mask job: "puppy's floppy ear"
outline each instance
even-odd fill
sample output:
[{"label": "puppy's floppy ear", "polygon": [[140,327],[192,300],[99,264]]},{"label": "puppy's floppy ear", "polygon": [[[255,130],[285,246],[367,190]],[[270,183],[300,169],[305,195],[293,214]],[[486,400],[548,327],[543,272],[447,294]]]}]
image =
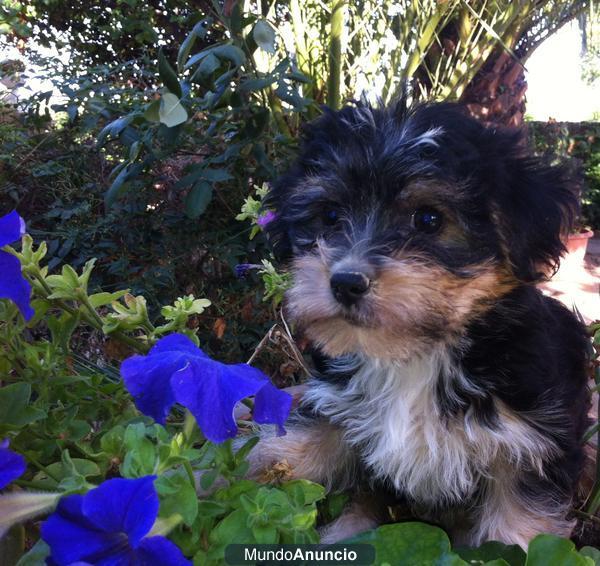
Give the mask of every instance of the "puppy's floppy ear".
[{"label": "puppy's floppy ear", "polygon": [[564,167],[549,165],[526,151],[520,132],[508,132],[488,131],[488,142],[494,137],[495,157],[491,160],[493,171],[489,172],[495,187],[492,214],[502,245],[503,251],[516,277],[521,281],[530,282],[539,281],[558,268],[560,258],[565,250],[563,242],[572,227],[578,212],[578,197]]}]

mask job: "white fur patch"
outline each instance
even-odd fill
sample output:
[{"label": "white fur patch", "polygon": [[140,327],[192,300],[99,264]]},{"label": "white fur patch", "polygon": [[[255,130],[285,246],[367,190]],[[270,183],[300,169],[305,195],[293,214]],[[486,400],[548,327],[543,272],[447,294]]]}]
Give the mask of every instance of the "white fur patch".
[{"label": "white fur patch", "polygon": [[304,397],[316,410],[342,429],[347,443],[356,450],[375,478],[390,481],[395,488],[422,503],[430,505],[458,502],[472,495],[482,477],[490,476],[492,465],[501,462],[542,473],[542,461],[557,448],[526,422],[509,411],[499,400],[495,401],[500,423],[493,428],[484,427],[469,414],[443,419],[437,403],[435,391],[438,380],[443,378],[448,391],[450,381],[459,380],[464,388],[468,383],[460,369],[454,366],[445,350],[437,350],[430,355],[405,362],[370,359],[361,360],[355,374],[345,386],[322,382],[312,383]]}]

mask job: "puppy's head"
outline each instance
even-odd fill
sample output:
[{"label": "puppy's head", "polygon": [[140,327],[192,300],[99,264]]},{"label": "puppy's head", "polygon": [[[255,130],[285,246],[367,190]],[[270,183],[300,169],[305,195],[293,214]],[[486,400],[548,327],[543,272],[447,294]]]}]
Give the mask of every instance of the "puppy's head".
[{"label": "puppy's head", "polygon": [[338,112],[328,112],[307,127],[298,161],[275,184],[267,199],[267,207],[277,209],[277,218],[268,225],[268,234],[278,258],[290,262],[295,281],[287,296],[287,310],[314,343],[330,356],[357,353],[378,357],[407,358],[435,342],[455,340],[471,320],[485,311],[493,302],[519,284],[537,282],[556,267],[563,249],[561,237],[569,228],[576,211],[576,200],[559,169],[547,167],[524,151],[519,133],[487,129],[466,115],[457,106],[436,103],[408,112],[398,108],[376,109],[366,106],[348,107]]}]

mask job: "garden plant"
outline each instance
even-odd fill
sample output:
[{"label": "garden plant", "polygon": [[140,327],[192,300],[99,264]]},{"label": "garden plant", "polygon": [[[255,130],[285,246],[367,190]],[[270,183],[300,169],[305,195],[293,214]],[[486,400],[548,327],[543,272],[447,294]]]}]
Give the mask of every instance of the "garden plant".
[{"label": "garden plant", "polygon": [[[0,129],[0,565],[80,564],[223,565],[226,546],[235,543],[318,543],[319,527],[339,516],[347,498],[278,468],[259,481],[248,479],[248,456],[257,443],[256,428],[264,425],[283,435],[294,398],[283,388],[300,383],[306,375],[305,361],[279,308],[290,277],[279,270],[261,231],[275,214],[261,205],[269,184],[293,154],[303,122],[318,115],[322,102],[336,108],[373,82],[382,85],[382,98],[389,101],[409,85],[413,98],[461,100],[483,119],[515,124],[524,118],[520,64],[547,34],[591,5],[586,2],[523,1],[309,2],[199,2],[114,0],[109,12],[86,0],[70,3],[42,1],[4,3],[0,17],[7,41],[71,49],[68,62],[34,54],[56,92],[36,92],[14,105],[2,104]],[[526,550],[491,541],[476,549],[452,547],[443,530],[423,523],[403,522],[368,531],[351,541],[375,546],[377,564],[600,565],[600,550],[550,535],[539,535]],[[590,187],[584,202],[585,223],[600,228],[597,125],[593,139],[586,133],[577,138]],[[600,474],[591,495],[573,511],[593,532],[600,501]],[[590,325],[596,386],[600,388],[600,325]],[[501,76],[496,89],[489,89],[491,68]],[[597,423],[589,430],[588,439],[600,434]],[[19,72],[7,65],[4,76]]]}]

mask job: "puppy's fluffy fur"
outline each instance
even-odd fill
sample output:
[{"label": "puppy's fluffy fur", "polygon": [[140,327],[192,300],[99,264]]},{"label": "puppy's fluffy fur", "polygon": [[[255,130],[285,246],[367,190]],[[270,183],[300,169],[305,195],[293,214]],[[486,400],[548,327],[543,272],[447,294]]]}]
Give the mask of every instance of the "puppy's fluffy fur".
[{"label": "puppy's fluffy fur", "polygon": [[525,151],[519,133],[487,129],[451,104],[431,104],[407,112],[401,105],[384,110],[360,105],[325,114],[307,127],[298,161],[275,183],[266,203],[278,213],[267,229],[276,254],[291,265],[295,281],[287,296],[286,311],[314,345],[316,372],[285,437],[263,437],[252,462],[256,474],[278,461],[286,461],[294,475],[355,492],[357,500],[323,535],[331,542],[390,519],[389,509],[401,504],[418,518],[442,524],[459,544],[477,544],[489,539],[524,545],[540,531],[568,535],[573,524],[566,519],[583,462],[582,437],[587,422],[586,339],[584,329],[568,310],[533,286],[557,266],[563,249],[562,239],[574,219],[577,203],[561,170],[546,166]]}]

